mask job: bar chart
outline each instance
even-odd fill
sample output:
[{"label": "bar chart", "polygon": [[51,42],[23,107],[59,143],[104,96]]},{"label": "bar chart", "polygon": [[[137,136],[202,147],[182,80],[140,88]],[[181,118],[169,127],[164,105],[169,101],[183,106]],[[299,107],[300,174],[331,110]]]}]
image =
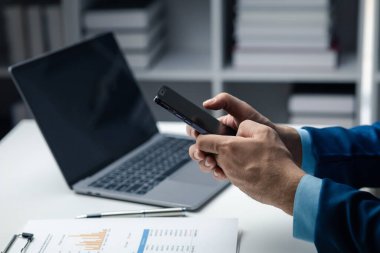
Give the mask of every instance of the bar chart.
[{"label": "bar chart", "polygon": [[99,251],[101,250],[106,238],[108,230],[106,229],[101,230],[103,231],[92,233],[88,233],[76,235],[71,235],[69,236],[70,238],[79,239],[79,242],[75,245],[82,249],[88,251]]}]

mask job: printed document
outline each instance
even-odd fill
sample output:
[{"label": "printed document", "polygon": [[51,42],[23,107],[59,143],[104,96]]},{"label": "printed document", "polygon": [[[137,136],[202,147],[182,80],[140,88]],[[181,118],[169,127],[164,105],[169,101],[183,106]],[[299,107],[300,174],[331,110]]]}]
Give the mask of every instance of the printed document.
[{"label": "printed document", "polygon": [[149,253],[153,252],[200,253],[218,252],[219,253],[235,253],[237,247],[238,225],[237,219],[215,219],[193,218],[104,218],[100,219],[47,220],[33,220],[28,222],[23,232],[34,233],[34,239],[27,249],[27,253],[49,253],[53,252],[62,253],[113,253],[117,252],[130,253]]}]

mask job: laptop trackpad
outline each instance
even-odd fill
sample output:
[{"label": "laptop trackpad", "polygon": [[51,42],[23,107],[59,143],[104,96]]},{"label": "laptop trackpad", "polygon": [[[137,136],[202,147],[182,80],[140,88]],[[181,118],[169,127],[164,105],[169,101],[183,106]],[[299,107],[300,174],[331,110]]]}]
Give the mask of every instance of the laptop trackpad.
[{"label": "laptop trackpad", "polygon": [[210,185],[215,185],[215,180],[211,174],[212,173],[205,173],[201,172],[199,168],[197,163],[193,161],[191,161],[185,165],[179,170],[171,175],[168,179],[176,181],[184,182],[193,184]]}]

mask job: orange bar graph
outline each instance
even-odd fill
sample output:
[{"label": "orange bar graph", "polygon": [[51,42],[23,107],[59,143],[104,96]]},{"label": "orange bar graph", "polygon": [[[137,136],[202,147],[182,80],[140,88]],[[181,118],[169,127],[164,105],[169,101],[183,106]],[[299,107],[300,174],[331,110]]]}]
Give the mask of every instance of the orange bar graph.
[{"label": "orange bar graph", "polygon": [[97,251],[101,250],[102,246],[107,234],[107,229],[103,229],[102,231],[96,233],[92,233],[75,235],[71,235],[70,237],[76,237],[80,239],[80,242],[76,245],[82,247],[83,247],[84,250],[93,251]]}]

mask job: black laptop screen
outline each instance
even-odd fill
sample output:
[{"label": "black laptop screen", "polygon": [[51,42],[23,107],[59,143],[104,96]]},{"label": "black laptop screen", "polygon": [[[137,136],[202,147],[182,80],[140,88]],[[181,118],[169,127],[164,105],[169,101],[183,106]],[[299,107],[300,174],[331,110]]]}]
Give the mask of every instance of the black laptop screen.
[{"label": "black laptop screen", "polygon": [[46,140],[62,171],[66,180],[70,186],[79,180],[97,171],[141,144],[158,132],[155,121],[118,47],[112,34],[106,34],[46,56],[14,67],[11,71],[21,93],[31,109]]}]

